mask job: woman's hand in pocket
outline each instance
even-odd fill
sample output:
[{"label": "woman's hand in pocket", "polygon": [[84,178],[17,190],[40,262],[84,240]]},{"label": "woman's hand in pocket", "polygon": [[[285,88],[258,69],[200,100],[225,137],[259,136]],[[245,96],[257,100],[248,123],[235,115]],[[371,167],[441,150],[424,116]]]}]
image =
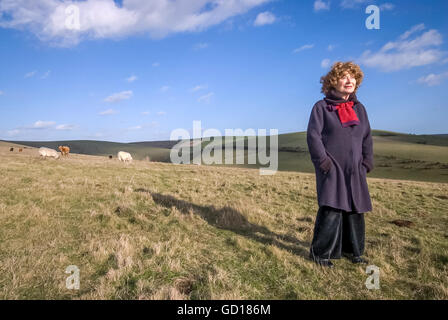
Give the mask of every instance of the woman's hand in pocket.
[{"label": "woman's hand in pocket", "polygon": [[325,174],[327,174],[333,165],[331,158],[327,156],[320,164],[319,167],[321,171]]}]

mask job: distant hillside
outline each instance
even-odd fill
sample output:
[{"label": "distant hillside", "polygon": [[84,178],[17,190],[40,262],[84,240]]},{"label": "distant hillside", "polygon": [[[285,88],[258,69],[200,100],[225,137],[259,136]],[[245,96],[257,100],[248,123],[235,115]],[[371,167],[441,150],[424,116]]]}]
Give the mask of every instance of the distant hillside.
[{"label": "distant hillside", "polygon": [[[369,173],[369,177],[440,182],[448,182],[448,134],[424,135],[417,135],[381,130],[372,130],[374,145],[374,159],[375,169]],[[180,141],[155,141],[124,143],[101,141],[79,140],[71,141],[51,141],[45,142],[11,141],[13,143],[35,147],[44,146],[55,149],[60,145],[68,145],[74,153],[105,156],[114,155],[121,150],[130,152],[136,160],[144,160],[149,157],[151,161],[170,162],[170,149]],[[278,171],[295,171],[313,173],[314,169],[308,150],[306,139],[306,132],[297,132],[278,135],[279,164]],[[257,140],[257,137],[234,137],[234,141],[244,140],[244,164],[234,165],[239,167],[260,168],[260,164],[247,164],[249,155],[257,152],[257,148],[252,150],[249,141]],[[223,141],[219,142],[211,138],[210,141],[202,141],[202,148],[223,149]],[[269,147],[269,139],[267,139],[267,147]],[[237,149],[236,142],[233,149]]]},{"label": "distant hillside", "polygon": [[131,153],[136,160],[143,160],[149,157],[152,161],[169,162],[169,147],[178,142],[174,141],[160,141],[150,142],[128,143],[121,143],[104,141],[82,140],[71,140],[69,141],[7,141],[14,143],[28,146],[38,148],[43,146],[54,149],[61,145],[66,145],[70,147],[72,153],[105,156],[112,155],[115,157],[119,151],[126,151]]}]

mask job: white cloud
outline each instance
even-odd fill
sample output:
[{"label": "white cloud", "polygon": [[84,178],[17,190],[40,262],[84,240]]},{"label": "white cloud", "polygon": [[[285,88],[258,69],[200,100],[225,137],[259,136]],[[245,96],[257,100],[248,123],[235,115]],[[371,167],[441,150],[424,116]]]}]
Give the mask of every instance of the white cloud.
[{"label": "white cloud", "polygon": [[206,89],[208,87],[205,85],[198,85],[190,89],[191,92],[195,92]]},{"label": "white cloud", "polygon": [[380,10],[388,11],[389,10],[393,10],[395,7],[395,5],[391,3],[386,3],[382,4],[379,6]]},{"label": "white cloud", "polygon": [[254,22],[254,26],[261,26],[265,25],[272,24],[276,21],[276,19],[275,15],[268,11],[264,11],[266,12],[259,13],[256,18]]},{"label": "white cloud", "polygon": [[304,50],[306,50],[310,49],[314,47],[314,44],[307,44],[305,45],[304,45],[300,47],[293,50],[293,53],[298,53]]},{"label": "white cloud", "polygon": [[200,102],[209,103],[211,99],[214,94],[215,93],[211,92],[198,98],[198,102]]},{"label": "white cloud", "polygon": [[113,103],[118,102],[124,100],[130,99],[134,93],[130,90],[126,91],[124,91],[117,93],[115,93],[111,95],[104,99],[105,102]]},{"label": "white cloud", "polygon": [[326,68],[330,66],[331,62],[330,59],[324,59],[323,61],[322,59],[321,66],[322,68]]},{"label": "white cloud", "polygon": [[432,29],[411,40],[408,40],[411,35],[424,29],[424,25],[417,25],[412,28],[401,35],[397,41],[392,41],[387,43],[377,52],[372,52],[368,50],[363,53],[359,59],[360,63],[370,67],[376,67],[386,72],[412,68],[413,67],[427,65],[440,61],[446,56],[446,52],[442,52],[438,47],[442,44],[442,35],[436,30]]},{"label": "white cloud", "polygon": [[330,8],[330,2],[325,2],[321,0],[316,0],[314,3],[314,10],[315,12],[323,10],[329,10]]},{"label": "white cloud", "polygon": [[51,70],[49,70],[40,78],[43,79],[47,79],[49,76],[51,72]]},{"label": "white cloud", "polygon": [[155,62],[151,65],[154,67],[159,67],[160,65],[160,63],[159,62]]},{"label": "white cloud", "polygon": [[33,129],[47,129],[53,127],[56,123],[53,121],[44,121],[38,120],[30,127],[28,128]]},{"label": "white cloud", "polygon": [[329,51],[333,51],[336,46],[337,45],[334,45],[330,44],[329,46],[328,44],[327,50]]},{"label": "white cloud", "polygon": [[126,80],[126,81],[131,83],[137,80],[138,78],[137,76],[133,75],[132,75],[124,80]]},{"label": "white cloud", "polygon": [[425,25],[422,23],[423,24],[419,24],[413,27],[409,30],[402,34],[400,37],[401,40],[404,40],[408,38],[413,34],[419,31],[421,31],[425,29]]},{"label": "white cloud", "polygon": [[140,125],[136,125],[138,126],[134,126],[127,129],[131,130],[138,130],[142,129],[142,126]]},{"label": "white cloud", "polygon": [[37,72],[38,71],[33,71],[26,73],[24,76],[24,78],[29,78],[34,76]]},{"label": "white cloud", "polygon": [[157,115],[163,116],[161,115],[166,115],[166,112],[162,111],[158,111],[160,112],[157,112]]},{"label": "white cloud", "polygon": [[76,126],[72,124],[59,124],[61,125],[57,125],[55,129],[58,130],[72,130],[76,128]]},{"label": "white cloud", "polygon": [[424,76],[418,79],[417,82],[428,86],[436,86],[440,84],[444,79],[448,78],[448,71],[438,74],[434,74],[432,73],[426,76]]},{"label": "white cloud", "polygon": [[116,110],[112,109],[108,109],[108,110],[103,111],[98,114],[100,115],[110,115],[118,113]]},{"label": "white cloud", "polygon": [[[151,0],[129,0],[123,1],[121,6],[117,6],[112,0],[88,0],[84,1],[58,0],[43,0],[39,1],[19,0],[1,0],[0,5],[0,27],[11,28],[30,31],[43,41],[62,46],[73,46],[85,39],[112,38],[118,38],[136,34],[148,34],[153,38],[161,38],[173,33],[188,32],[198,32],[219,24],[233,17],[244,14],[250,10],[273,0],[237,0],[227,1],[205,0]],[[66,14],[66,8],[70,5],[75,5],[79,10],[79,30],[66,27],[66,20],[74,17],[73,13]]]}]

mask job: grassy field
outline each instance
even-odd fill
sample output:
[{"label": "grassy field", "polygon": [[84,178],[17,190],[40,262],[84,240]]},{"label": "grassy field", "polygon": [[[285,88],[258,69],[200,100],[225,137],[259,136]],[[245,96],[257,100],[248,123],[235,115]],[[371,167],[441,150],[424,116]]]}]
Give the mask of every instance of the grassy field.
[{"label": "grassy field", "polygon": [[[128,165],[102,157],[73,154],[63,160],[40,159],[35,149],[25,149],[23,153],[9,152],[9,144],[0,144],[0,173],[3,179],[0,188],[0,299],[448,299],[448,184],[371,178],[369,173],[368,183],[374,210],[366,214],[366,258],[380,269],[380,290],[368,290],[365,285],[367,277],[365,266],[352,265],[347,259],[335,260],[335,270],[322,269],[307,259],[312,236],[317,207],[314,173],[280,172],[272,176],[260,176],[258,170],[230,167],[179,165],[158,162],[138,161]],[[74,264],[80,268],[80,290],[67,290],[65,268]],[[413,221],[412,227],[400,227],[390,222],[397,219]]]}]

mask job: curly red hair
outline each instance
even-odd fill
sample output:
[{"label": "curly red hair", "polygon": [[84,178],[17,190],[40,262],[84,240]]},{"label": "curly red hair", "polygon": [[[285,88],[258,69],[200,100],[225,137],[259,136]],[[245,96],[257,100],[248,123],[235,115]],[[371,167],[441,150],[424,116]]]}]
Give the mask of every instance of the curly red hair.
[{"label": "curly red hair", "polygon": [[320,82],[322,86],[321,92],[327,95],[330,91],[336,87],[339,79],[343,78],[346,72],[353,76],[356,80],[356,86],[354,92],[359,88],[364,78],[364,74],[361,69],[356,63],[350,61],[348,62],[335,62],[330,71],[326,75],[321,77]]}]

